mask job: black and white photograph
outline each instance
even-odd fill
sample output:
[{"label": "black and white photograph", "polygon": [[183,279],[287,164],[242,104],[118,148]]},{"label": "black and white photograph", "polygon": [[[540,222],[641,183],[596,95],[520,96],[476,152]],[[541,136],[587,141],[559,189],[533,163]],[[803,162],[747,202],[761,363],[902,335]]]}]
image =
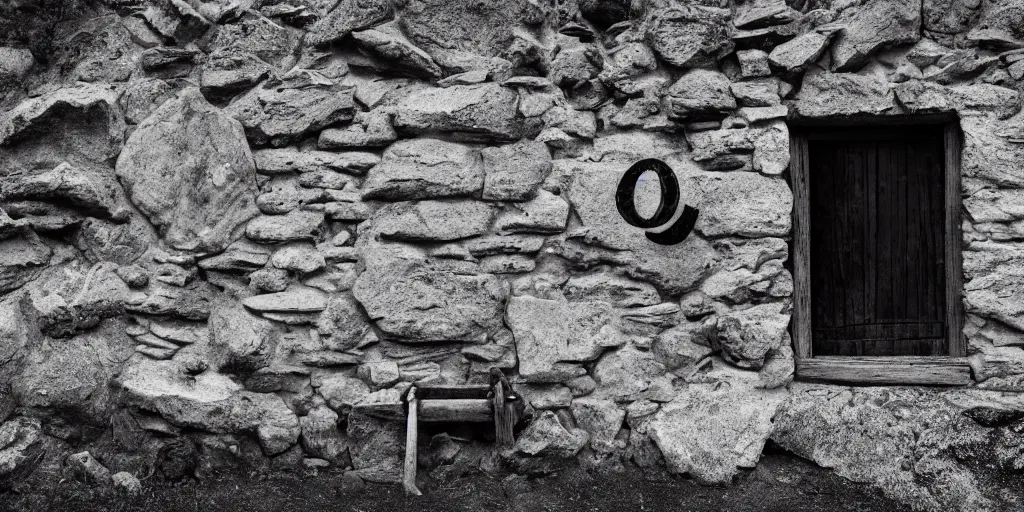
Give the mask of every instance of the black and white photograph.
[{"label": "black and white photograph", "polygon": [[1023,512],[1024,494],[1024,0],[0,0],[0,512]]}]

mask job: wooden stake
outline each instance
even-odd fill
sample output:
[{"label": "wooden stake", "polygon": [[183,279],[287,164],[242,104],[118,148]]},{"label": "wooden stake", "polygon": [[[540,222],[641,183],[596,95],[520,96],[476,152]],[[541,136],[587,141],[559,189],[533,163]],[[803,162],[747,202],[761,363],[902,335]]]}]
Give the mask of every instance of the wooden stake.
[{"label": "wooden stake", "polygon": [[506,391],[504,382],[499,381],[494,385],[493,409],[496,437],[497,445],[502,449],[507,449],[512,447],[514,443],[513,430],[514,422],[512,404],[506,403]]},{"label": "wooden stake", "polygon": [[407,396],[408,408],[407,425],[406,448],[403,485],[407,494],[419,496],[423,493],[416,487],[417,465],[418,418],[418,400],[415,387],[411,387],[408,392]]}]

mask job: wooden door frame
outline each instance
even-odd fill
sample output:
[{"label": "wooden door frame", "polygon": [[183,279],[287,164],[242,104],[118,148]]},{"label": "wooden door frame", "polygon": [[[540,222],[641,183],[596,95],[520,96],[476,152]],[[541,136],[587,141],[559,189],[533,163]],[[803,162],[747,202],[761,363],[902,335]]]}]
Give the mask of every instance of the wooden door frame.
[{"label": "wooden door frame", "polygon": [[[793,222],[793,256],[794,301],[791,327],[796,363],[796,378],[802,380],[821,380],[868,384],[963,385],[971,383],[970,369],[966,357],[966,343],[963,333],[961,227],[961,166],[962,136],[956,116],[905,117],[901,116],[843,123],[820,119],[792,125],[790,174],[794,199]],[[944,129],[945,191],[945,207],[944,254],[946,278],[946,312],[948,356],[899,356],[877,357],[825,356],[814,357],[812,350],[810,255],[809,140],[816,137],[807,133],[807,128],[843,126],[869,129],[880,126],[942,125]]]}]

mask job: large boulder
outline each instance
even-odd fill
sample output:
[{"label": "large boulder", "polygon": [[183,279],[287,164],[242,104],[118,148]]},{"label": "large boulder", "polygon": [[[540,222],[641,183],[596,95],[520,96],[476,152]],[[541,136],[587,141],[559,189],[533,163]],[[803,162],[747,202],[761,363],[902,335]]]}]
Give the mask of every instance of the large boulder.
[{"label": "large boulder", "polygon": [[895,107],[889,88],[889,84],[870,76],[847,73],[809,72],[804,76],[801,88],[793,103],[795,114],[800,117],[817,118],[821,117],[866,116],[883,114]]},{"label": "large boulder", "polygon": [[106,166],[116,158],[124,141],[125,122],[117,103],[117,95],[109,86],[82,84],[72,88],[59,88],[37,97],[26,100],[0,116],[0,169],[0,174],[5,175],[16,172],[30,172],[40,168],[52,168],[65,161],[80,167]]},{"label": "large boulder", "polygon": [[77,168],[65,162],[50,170],[30,175],[13,176],[0,185],[0,200],[16,200],[23,199],[53,202],[58,205],[69,206],[91,216],[104,219],[114,219],[121,222],[127,221],[131,211],[125,202],[123,191],[113,175]]},{"label": "large boulder", "polygon": [[687,5],[658,10],[651,15],[647,36],[648,42],[654,50],[665,62],[680,67],[700,67],[712,65],[733,50],[734,44],[731,38],[733,24],[730,10],[698,5]]},{"label": "large boulder", "polygon": [[234,372],[252,372],[269,365],[276,347],[276,330],[273,323],[250,313],[240,304],[225,301],[214,304],[209,319],[211,348],[218,354],[217,363],[218,368]]},{"label": "large boulder", "polygon": [[383,23],[393,16],[396,2],[392,0],[341,0],[326,14],[319,19],[311,28],[306,38],[307,42],[317,45],[321,45],[345,38],[354,31],[368,28]]},{"label": "large boulder", "polygon": [[751,173],[708,173],[694,178],[692,182],[698,186],[702,196],[697,206],[700,211],[695,229],[708,237],[735,235],[750,237],[779,236],[786,235],[790,232],[793,197],[788,184],[782,179],[766,177]]},{"label": "large boulder", "polygon": [[176,98],[166,102],[133,132],[117,161],[116,173],[125,185],[132,201],[161,231],[164,238],[172,247],[183,250],[206,252],[219,252],[237,238],[243,225],[256,214],[255,198],[257,190],[253,161],[241,124],[208,103],[196,88],[184,89]]},{"label": "large boulder", "polygon": [[[785,449],[853,481],[869,483],[882,487],[886,494],[919,510],[1005,510],[1019,508],[1017,492],[1007,492],[1001,467],[1009,467],[1018,449],[1007,453],[1006,446],[1019,443],[1019,434],[1009,434],[1011,428],[988,428],[999,424],[978,424],[985,417],[968,407],[980,403],[992,405],[1001,402],[993,393],[982,395],[970,391],[899,387],[875,387],[855,388],[818,384],[793,383],[791,396],[779,406],[770,439]],[[991,411],[1019,414],[1019,404],[997,404]]]},{"label": "large boulder", "polygon": [[394,120],[396,129],[409,133],[430,135],[445,133],[465,140],[496,141],[509,141],[535,135],[540,129],[539,118],[526,119],[518,110],[519,97],[515,90],[493,83],[471,85],[459,85],[443,88],[426,88],[410,93],[399,102]]},{"label": "large boulder", "polygon": [[116,382],[125,393],[129,403],[160,415],[174,425],[199,429],[215,433],[232,434],[255,432],[265,453],[270,456],[283,452],[299,441],[300,421],[279,396],[273,394],[249,392],[225,375],[212,371],[206,371],[197,375],[190,375],[183,364],[174,360],[162,361],[135,358],[117,378]]},{"label": "large boulder", "polygon": [[499,279],[492,275],[457,272],[434,267],[424,260],[398,258],[388,254],[388,248],[364,250],[365,270],[356,281],[353,291],[355,297],[386,337],[409,343],[438,342],[444,341],[483,342],[487,336],[501,328],[501,319],[507,291]]},{"label": "large boulder", "polygon": [[34,457],[39,455],[38,445],[43,436],[41,425],[38,419],[27,417],[17,417],[0,425],[0,479],[5,479],[13,474],[16,470],[34,462]]},{"label": "large boulder", "polygon": [[508,145],[484,148],[481,152],[483,161],[484,177],[482,197],[487,200],[521,201],[531,199],[536,193],[537,188],[548,175],[552,166],[549,151],[544,142],[524,140]]},{"label": "large boulder", "polygon": [[916,42],[921,36],[921,3],[900,0],[861,0],[845,4],[837,14],[834,21],[843,26],[843,30],[837,35],[832,47],[832,70],[853,70],[863,65],[874,53],[892,46]]},{"label": "large boulder", "polygon": [[483,3],[472,0],[410,0],[403,9],[399,22],[401,28],[415,44],[432,54],[451,50],[492,57],[499,56],[513,60],[517,47],[517,31],[522,24],[536,25],[544,21],[547,14],[541,4],[524,0],[513,0]]},{"label": "large boulder", "polygon": [[429,138],[405,140],[393,144],[385,151],[380,163],[369,172],[362,188],[363,198],[370,199],[401,200],[474,195],[480,191],[484,183],[484,175],[478,150],[471,146]]},{"label": "large boulder", "polygon": [[967,311],[981,316],[998,320],[1019,330],[1024,330],[1024,289],[1020,286],[1024,279],[1024,260],[1021,243],[1015,242],[993,242],[974,242],[963,254],[963,261],[965,278],[964,291],[964,303]]},{"label": "large boulder", "polygon": [[765,359],[771,351],[776,350],[789,340],[787,332],[790,316],[788,312],[784,311],[783,305],[776,303],[767,303],[720,315],[707,334],[710,342],[714,347],[721,350],[723,358],[740,367],[757,369],[764,365]]},{"label": "large boulder", "polygon": [[595,360],[606,348],[620,346],[626,342],[625,336],[618,330],[616,313],[607,302],[569,302],[525,296],[518,296],[509,299],[505,312],[505,322],[512,331],[515,340],[519,362],[519,375],[531,382],[560,382],[583,374],[582,363]]},{"label": "large boulder", "polygon": [[692,69],[683,74],[667,91],[665,100],[668,106],[670,114],[676,118],[697,120],[721,118],[737,108],[737,103],[731,91],[731,84],[728,78],[720,72],[704,69]]},{"label": "large boulder", "polygon": [[730,372],[716,371],[717,381],[689,384],[679,390],[677,396],[659,410],[646,426],[647,431],[663,454],[670,472],[688,474],[699,481],[709,484],[728,484],[741,468],[751,468],[756,465],[765,443],[773,429],[772,418],[788,393],[784,390],[759,390],[754,387],[754,375],[734,371]]},{"label": "large boulder", "polygon": [[245,129],[245,133],[254,144],[271,144],[278,147],[286,145],[311,132],[315,132],[335,123],[350,121],[354,116],[356,108],[353,98],[354,88],[341,85],[313,71],[306,70],[294,72],[280,79],[271,79],[234,100],[225,111],[240,121]]}]

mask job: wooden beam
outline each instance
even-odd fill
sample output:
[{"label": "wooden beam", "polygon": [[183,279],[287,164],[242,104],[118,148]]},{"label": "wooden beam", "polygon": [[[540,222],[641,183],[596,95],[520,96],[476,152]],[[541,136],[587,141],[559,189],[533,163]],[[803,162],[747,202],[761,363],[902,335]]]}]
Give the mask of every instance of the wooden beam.
[{"label": "wooden beam", "polygon": [[945,262],[946,285],[945,296],[948,349],[951,356],[960,357],[966,356],[966,342],[963,332],[963,308],[961,296],[963,288],[961,216],[962,187],[961,180],[961,163],[962,139],[958,123],[951,123],[946,126],[944,140],[945,160]]},{"label": "wooden beam", "polygon": [[491,388],[488,384],[477,384],[473,385],[426,385],[417,387],[417,395],[421,400],[438,399],[486,399],[489,393]]},{"label": "wooden beam", "polygon": [[[425,400],[421,400],[417,397],[419,408],[417,421],[425,423],[448,422],[489,422],[493,420],[490,400],[486,399]],[[391,421],[404,421],[407,417],[407,411],[406,406],[400,403],[388,403],[384,404],[358,404],[353,407],[353,412]]]},{"label": "wooden beam", "polygon": [[493,414],[496,436],[496,441],[499,447],[503,449],[510,449],[514,444],[513,428],[515,423],[513,404],[506,402],[506,392],[504,383],[499,381],[494,385],[494,395],[492,399]]},{"label": "wooden beam", "polygon": [[862,384],[931,385],[963,386],[971,383],[970,368],[965,357],[931,357],[909,356],[885,357],[849,357],[828,356],[797,360],[796,377],[805,380],[823,380]]},{"label": "wooden beam", "polygon": [[810,275],[810,244],[809,164],[808,142],[806,136],[795,134],[791,140],[790,149],[791,153],[790,172],[794,197],[793,226],[793,261],[794,301],[792,324],[792,333],[795,355],[798,360],[812,357]]},{"label": "wooden beam", "polygon": [[419,402],[416,396],[416,387],[409,388],[407,396],[408,408],[407,424],[406,449],[404,465],[404,472],[403,485],[407,494],[416,496],[423,495],[416,485],[418,452],[417,454],[418,434],[418,408]]}]

